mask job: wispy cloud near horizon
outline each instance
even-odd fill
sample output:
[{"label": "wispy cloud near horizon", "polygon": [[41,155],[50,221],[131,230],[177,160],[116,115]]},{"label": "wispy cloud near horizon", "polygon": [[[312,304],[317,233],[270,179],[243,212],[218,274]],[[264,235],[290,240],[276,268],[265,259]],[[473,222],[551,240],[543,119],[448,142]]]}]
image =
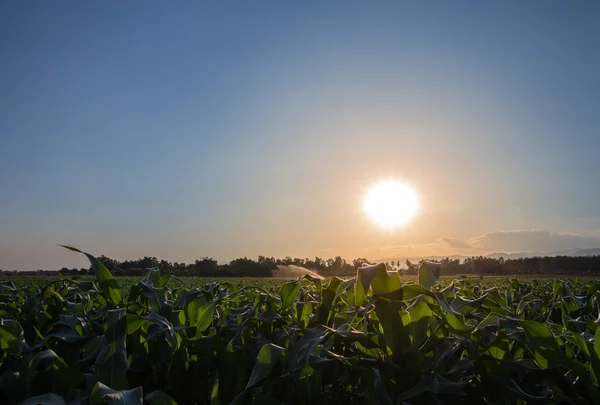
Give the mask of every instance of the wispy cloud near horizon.
[{"label": "wispy cloud near horizon", "polygon": [[522,229],[518,230],[503,230],[485,233],[472,238],[467,241],[451,237],[441,237],[434,243],[417,244],[413,245],[384,246],[377,248],[367,249],[372,253],[377,252],[383,254],[395,254],[394,257],[410,257],[442,256],[465,255],[463,256],[497,253],[549,253],[581,249],[600,248],[600,234],[594,233],[587,234],[565,233],[557,233],[535,229]]},{"label": "wispy cloud near horizon", "polygon": [[486,250],[513,252],[531,251],[536,252],[549,252],[567,250],[580,248],[583,249],[596,248],[600,247],[600,236],[571,233],[553,233],[548,231],[533,229],[529,230],[526,229],[522,230],[515,230],[490,232],[469,240],[470,245]]},{"label": "wispy cloud near horizon", "polygon": [[477,249],[479,248],[475,247],[469,243],[455,238],[447,237],[443,237],[438,240],[452,249],[467,249],[471,250],[473,249]]}]

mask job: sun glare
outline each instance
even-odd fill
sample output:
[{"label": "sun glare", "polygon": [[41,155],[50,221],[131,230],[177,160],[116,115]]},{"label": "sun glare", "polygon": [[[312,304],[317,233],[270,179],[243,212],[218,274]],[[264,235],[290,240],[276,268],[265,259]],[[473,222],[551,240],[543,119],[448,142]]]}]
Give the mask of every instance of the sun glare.
[{"label": "sun glare", "polygon": [[417,199],[415,191],[402,182],[390,180],[381,182],[373,186],[366,195],[364,201],[364,209],[366,213],[374,223],[386,228],[396,228],[405,225],[414,215],[417,209]]}]

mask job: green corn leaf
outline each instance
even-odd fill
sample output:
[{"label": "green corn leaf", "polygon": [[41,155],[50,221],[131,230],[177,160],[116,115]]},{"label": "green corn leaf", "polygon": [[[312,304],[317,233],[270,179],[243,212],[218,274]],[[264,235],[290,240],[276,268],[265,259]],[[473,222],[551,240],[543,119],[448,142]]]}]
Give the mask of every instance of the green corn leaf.
[{"label": "green corn leaf", "polygon": [[398,273],[395,272],[388,274],[384,263],[360,267],[357,271],[355,290],[355,306],[361,306],[370,288],[372,288],[373,296],[388,294],[401,288],[401,281]]},{"label": "green corn leaf", "polygon": [[84,254],[87,257],[95,271],[96,275],[96,280],[102,292],[110,303],[114,305],[120,305],[122,298],[117,281],[109,270],[99,261],[95,257],[76,248],[64,245],[59,245],[67,249]]},{"label": "green corn leaf", "polygon": [[198,333],[201,333],[207,329],[211,324],[213,320],[215,308],[215,304],[211,302],[212,303],[207,303],[198,308],[196,315],[195,324],[197,328]]},{"label": "green corn leaf", "polygon": [[483,304],[487,297],[487,295],[472,300],[464,298],[457,296],[450,304],[453,310],[458,313],[462,315],[466,315],[472,313],[478,309]]},{"label": "green corn leaf", "polygon": [[127,332],[127,320],[125,317],[125,309],[109,310],[106,313],[106,320],[105,345],[101,350],[95,362],[96,370],[96,374],[100,383],[106,384],[119,390],[124,390],[129,388],[126,373],[128,366],[127,351],[126,353],[125,343]]},{"label": "green corn leaf", "polygon": [[385,298],[378,298],[376,302],[375,309],[378,318],[381,324],[383,331],[383,336],[385,340],[385,346],[389,348],[391,354],[398,355],[406,348],[411,346],[411,341],[408,327],[406,327],[407,323],[403,321],[400,312],[402,310],[399,302],[395,301],[391,301]]},{"label": "green corn leaf", "polygon": [[20,355],[23,351],[29,351],[30,349],[28,344],[26,343],[23,330],[19,322],[9,319],[1,319],[0,326],[0,349],[14,356]]},{"label": "green corn leaf", "polygon": [[322,289],[321,300],[318,306],[317,313],[317,319],[319,323],[326,325],[329,321],[331,319],[332,311],[334,308],[334,300],[339,287],[345,282],[337,277],[332,277],[326,287]]},{"label": "green corn leaf", "polygon": [[552,364],[561,364],[555,362],[561,360],[561,351],[552,332],[546,325],[533,321],[521,321],[521,325],[532,342],[534,346],[533,354],[536,361],[541,368],[548,368]]},{"label": "green corn leaf", "polygon": [[418,270],[419,276],[419,284],[425,288],[429,289],[438,283],[438,281],[441,275],[441,264],[437,263],[424,261],[420,265]]},{"label": "green corn leaf", "polygon": [[383,297],[396,301],[410,301],[420,296],[430,297],[434,299],[437,298],[435,294],[418,284],[410,284],[412,285],[407,285],[400,288],[387,293],[379,294]]},{"label": "green corn leaf", "polygon": [[259,352],[254,368],[246,386],[246,390],[254,386],[271,373],[271,372],[279,360],[285,352],[285,349],[279,346],[270,343],[263,346]]},{"label": "green corn leaf", "polygon": [[418,300],[414,306],[410,309],[409,313],[411,321],[411,326],[412,346],[416,348],[420,347],[425,341],[427,338],[427,333],[430,321],[433,314],[428,304],[422,300]]},{"label": "green corn leaf", "polygon": [[129,390],[115,390],[99,382],[98,382],[92,391],[90,398],[90,405],[143,405],[143,392],[141,387]]},{"label": "green corn leaf", "polygon": [[145,397],[145,400],[151,405],[177,405],[177,402],[167,394],[165,392],[157,390],[152,392]]},{"label": "green corn leaf", "polygon": [[594,351],[599,358],[600,356],[600,327],[597,327],[595,334],[594,344],[593,347]]},{"label": "green corn leaf", "polygon": [[281,311],[284,311],[288,309],[293,305],[295,301],[298,296],[300,289],[299,281],[292,282],[286,283],[282,285],[280,294],[282,302]]},{"label": "green corn leaf", "polygon": [[219,393],[219,385],[218,370],[217,370],[214,383],[211,391],[210,404],[211,405],[219,405],[219,401],[218,397]]}]

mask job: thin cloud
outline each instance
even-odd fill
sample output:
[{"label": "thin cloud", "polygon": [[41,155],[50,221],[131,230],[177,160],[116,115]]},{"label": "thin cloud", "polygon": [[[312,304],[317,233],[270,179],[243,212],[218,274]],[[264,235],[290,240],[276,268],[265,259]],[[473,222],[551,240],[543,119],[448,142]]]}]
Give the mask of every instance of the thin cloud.
[{"label": "thin cloud", "polygon": [[555,233],[534,229],[525,229],[523,230],[504,230],[491,232],[472,238],[467,241],[451,237],[442,237],[434,242],[411,245],[388,245],[363,249],[369,257],[384,258],[392,258],[463,255],[465,256],[498,253],[553,253],[573,251],[577,249],[585,249],[600,248],[600,234]]},{"label": "thin cloud", "polygon": [[553,233],[546,231],[534,229],[526,230],[499,231],[486,233],[470,240],[470,244],[475,247],[486,250],[498,252],[548,252],[568,250],[580,248],[584,249],[600,247],[600,236],[593,236],[570,233]]},{"label": "thin cloud", "polygon": [[467,242],[454,238],[448,237],[442,237],[439,241],[443,243],[449,247],[455,249],[478,249]]}]

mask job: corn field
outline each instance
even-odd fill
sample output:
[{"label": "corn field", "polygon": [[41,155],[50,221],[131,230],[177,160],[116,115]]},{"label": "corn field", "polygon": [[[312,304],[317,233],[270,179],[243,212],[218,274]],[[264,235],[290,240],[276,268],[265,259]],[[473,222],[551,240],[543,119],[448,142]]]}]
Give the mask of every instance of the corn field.
[{"label": "corn field", "polygon": [[144,278],[123,288],[109,270],[86,252],[97,276],[92,280],[59,279],[42,285],[16,287],[10,280],[0,283],[0,403],[9,405],[126,404],[172,405],[201,404],[456,404],[600,404],[600,331],[599,326],[600,282],[574,279],[523,282],[515,278],[490,282],[466,280],[438,283],[439,272],[425,265],[420,268],[419,283],[403,283],[398,273],[388,273],[384,264],[359,268],[356,278],[322,280],[308,275],[270,288],[227,281],[212,282],[192,289],[177,283],[158,269],[150,269]]}]

